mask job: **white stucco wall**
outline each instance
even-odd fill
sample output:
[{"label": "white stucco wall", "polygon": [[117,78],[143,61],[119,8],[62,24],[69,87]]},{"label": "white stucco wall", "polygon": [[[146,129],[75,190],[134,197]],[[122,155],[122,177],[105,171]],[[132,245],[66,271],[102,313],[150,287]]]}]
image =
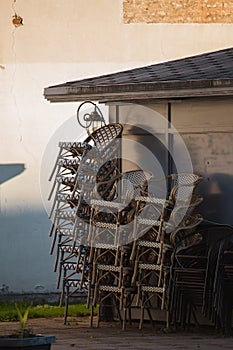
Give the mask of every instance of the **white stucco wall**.
[{"label": "white stucco wall", "polygon": [[[41,200],[39,178],[40,166],[44,150],[54,132],[62,123],[75,114],[78,104],[51,104],[42,98],[44,87],[64,82],[121,70],[233,46],[232,25],[217,24],[209,25],[175,24],[122,24],[122,0],[16,0],[0,0],[0,116],[1,120],[0,137],[1,142],[0,153],[0,164],[10,164],[21,163],[25,165],[25,172],[1,184],[0,191],[0,288],[6,284],[11,292],[34,291],[54,291],[56,275],[52,272],[54,257],[49,257],[49,244],[48,232],[50,224]],[[24,26],[15,28],[11,22],[14,11],[23,18]],[[77,127],[77,137],[83,132]]]}]

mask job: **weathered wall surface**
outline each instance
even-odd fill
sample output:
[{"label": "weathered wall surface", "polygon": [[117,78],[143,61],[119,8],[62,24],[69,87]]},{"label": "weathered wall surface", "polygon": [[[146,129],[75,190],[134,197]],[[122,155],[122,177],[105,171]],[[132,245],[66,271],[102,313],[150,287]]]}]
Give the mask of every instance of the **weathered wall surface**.
[{"label": "weathered wall surface", "polygon": [[199,24],[208,23],[233,23],[233,2],[229,0],[222,1],[218,0],[164,0],[160,1],[156,0],[124,0],[124,8],[123,10],[125,23],[201,23]]},{"label": "weathered wall surface", "polygon": [[[214,222],[232,224],[233,190],[233,121],[232,117],[233,113],[233,106],[231,98],[222,99],[195,101],[188,100],[183,103],[173,103],[171,109],[172,123],[179,132],[185,143],[191,156],[194,171],[202,175],[204,179],[197,188],[204,198],[201,208],[204,218]],[[176,136],[174,136],[174,143],[176,143]]]},{"label": "weathered wall surface", "polygon": [[[49,256],[50,241],[48,234],[50,224],[41,199],[40,171],[45,149],[53,134],[67,119],[76,115],[77,103],[61,104],[51,104],[44,100],[43,93],[44,87],[70,81],[169,60],[233,46],[233,24],[177,24],[139,23],[125,24],[123,16],[123,0],[0,0],[0,118],[1,122],[0,135],[1,144],[0,151],[0,165],[8,166],[8,174],[0,175],[0,180],[8,178],[5,182],[0,181],[0,290],[4,284],[11,291],[54,291],[56,276],[53,272],[54,257]],[[12,17],[15,12],[23,18],[23,26],[16,28],[12,25]],[[11,177],[12,164],[18,164],[18,170],[22,170],[15,177]],[[135,1],[138,10],[144,8],[143,1]],[[78,138],[83,132],[78,127],[73,129]],[[47,168],[48,176],[53,164],[48,164]]]},{"label": "weathered wall surface", "polygon": [[[198,209],[205,220],[225,224],[232,224],[233,190],[233,104],[231,98],[220,99],[216,97],[214,100],[204,99],[187,99],[183,101],[170,101],[170,111],[171,125],[167,123],[167,115],[168,107],[167,103],[156,103],[144,106],[140,105],[119,104],[119,121],[128,125],[123,134],[122,156],[124,160],[123,167],[127,170],[135,169],[135,164],[141,168],[150,170],[158,180],[169,173],[176,172],[180,173],[193,171],[204,178],[198,186],[197,190],[203,197],[203,202]],[[174,166],[169,169],[168,158],[168,149],[170,152]],[[110,117],[112,122],[117,119],[112,105]],[[161,188],[157,188],[156,193],[160,193]],[[137,147],[142,144],[145,148]],[[158,182],[160,187],[162,182]]]}]

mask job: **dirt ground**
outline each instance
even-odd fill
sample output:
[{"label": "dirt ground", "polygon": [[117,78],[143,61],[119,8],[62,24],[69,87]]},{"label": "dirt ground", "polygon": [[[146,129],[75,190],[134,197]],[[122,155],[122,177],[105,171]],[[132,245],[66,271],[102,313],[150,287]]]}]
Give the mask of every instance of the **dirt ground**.
[{"label": "dirt ground", "polygon": [[[156,325],[152,328],[151,324],[146,323],[141,332],[138,328],[138,323],[134,322],[131,326],[128,326],[126,331],[122,331],[119,322],[107,323],[101,323],[100,328],[89,328],[89,317],[80,317],[78,318],[69,318],[67,326],[63,324],[63,318],[39,319],[35,319],[29,320],[28,326],[32,327],[34,332],[46,335],[52,335],[56,336],[56,343],[51,346],[51,350],[69,350],[73,349],[86,350],[105,350],[122,349],[147,350],[151,349],[162,350],[168,350],[181,349],[185,350],[196,349],[216,350],[229,349],[233,349],[233,338],[226,338],[212,330],[208,329],[195,329],[183,332],[179,331],[167,333],[163,331],[163,325]],[[9,334],[19,326],[14,322],[0,323],[0,334]]]}]

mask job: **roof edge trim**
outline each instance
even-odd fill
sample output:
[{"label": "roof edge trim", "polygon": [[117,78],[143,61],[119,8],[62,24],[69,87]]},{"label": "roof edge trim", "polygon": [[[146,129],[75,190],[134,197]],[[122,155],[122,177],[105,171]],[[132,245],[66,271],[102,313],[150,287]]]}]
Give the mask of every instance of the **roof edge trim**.
[{"label": "roof edge trim", "polygon": [[218,79],[214,80],[200,80],[155,82],[151,83],[123,84],[112,85],[111,87],[103,85],[93,86],[69,87],[71,86],[55,87],[49,87],[44,89],[44,95],[47,100],[51,102],[66,102],[83,101],[89,99],[97,101],[125,101],[130,100],[153,99],[185,97],[217,96],[233,95],[233,79]]}]

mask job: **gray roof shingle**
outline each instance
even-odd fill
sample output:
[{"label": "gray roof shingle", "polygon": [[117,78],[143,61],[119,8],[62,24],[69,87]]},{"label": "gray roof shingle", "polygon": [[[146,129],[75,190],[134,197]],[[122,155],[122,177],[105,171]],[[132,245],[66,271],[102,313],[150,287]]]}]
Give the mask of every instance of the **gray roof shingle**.
[{"label": "gray roof shingle", "polygon": [[[56,91],[59,96],[59,90],[62,96],[66,91],[67,95],[80,94],[80,98],[84,94],[92,96],[92,94],[97,92],[101,94],[112,93],[119,93],[119,89],[122,91],[135,91],[135,85],[140,85],[143,90],[146,90],[146,85],[151,90],[153,85],[163,83],[160,88],[165,88],[165,83],[170,84],[170,88],[172,82],[178,82],[180,87],[184,83],[187,88],[187,82],[203,81],[201,82],[221,80],[229,80],[233,79],[233,48],[229,48],[221,50],[202,54],[194,56],[161,63],[110,74],[69,82],[62,84],[49,87],[45,91],[45,97],[51,101],[50,97]],[[209,83],[206,87],[210,87]],[[77,100],[80,99],[77,95]]]}]

